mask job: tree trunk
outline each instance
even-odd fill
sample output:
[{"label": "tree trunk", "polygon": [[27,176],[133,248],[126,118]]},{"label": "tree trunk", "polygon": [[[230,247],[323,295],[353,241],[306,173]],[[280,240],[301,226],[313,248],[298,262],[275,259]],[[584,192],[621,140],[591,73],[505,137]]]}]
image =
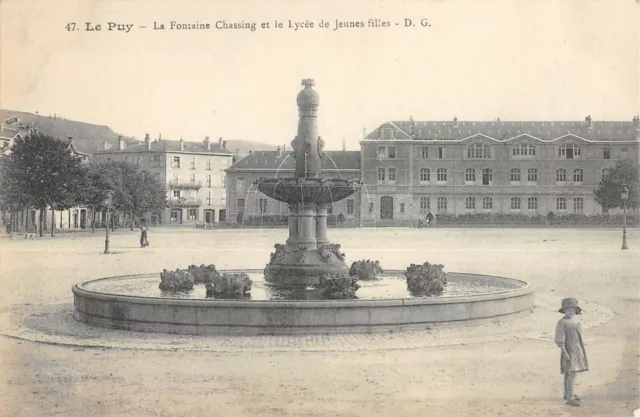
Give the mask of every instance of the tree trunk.
[{"label": "tree trunk", "polygon": [[51,222],[51,237],[54,237],[55,233],[55,205],[52,205],[51,208],[52,219]]},{"label": "tree trunk", "polygon": [[39,219],[39,236],[43,238],[44,216],[46,212],[46,207],[42,207],[40,208]]},{"label": "tree trunk", "polygon": [[93,208],[91,209],[92,215],[92,233],[95,233],[95,219],[96,217],[95,208]]},{"label": "tree trunk", "polygon": [[131,221],[130,226],[130,230],[133,231],[134,224],[132,223],[134,222],[133,217],[133,211],[130,211]]}]

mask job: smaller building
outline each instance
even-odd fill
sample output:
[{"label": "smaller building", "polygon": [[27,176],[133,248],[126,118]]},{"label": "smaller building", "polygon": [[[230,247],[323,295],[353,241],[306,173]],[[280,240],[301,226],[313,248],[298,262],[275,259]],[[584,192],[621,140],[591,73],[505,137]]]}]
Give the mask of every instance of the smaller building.
[{"label": "smaller building", "polygon": [[226,149],[226,142],[221,139],[217,142],[211,142],[208,136],[201,142],[180,140],[152,139],[147,134],[144,140],[134,144],[128,144],[121,137],[117,148],[109,148],[94,153],[95,161],[119,161],[132,163],[152,173],[158,181],[167,187],[169,207],[156,215],[157,222],[163,224],[187,224],[224,222],[227,218],[225,169],[232,165],[233,153]]},{"label": "smaller building", "polygon": [[[244,216],[264,216],[278,214],[286,215],[289,211],[288,205],[267,196],[258,191],[254,183],[257,179],[264,178],[293,177],[295,169],[295,162],[290,153],[279,148],[275,151],[258,151],[252,152],[238,161],[226,170],[227,178],[227,209],[230,216],[230,221],[237,221],[240,212]],[[331,178],[360,179],[360,151],[325,151],[327,157],[322,160],[322,177]],[[337,215],[342,214],[347,224],[359,225],[361,199],[360,190],[348,198],[333,204],[329,213]]]}]

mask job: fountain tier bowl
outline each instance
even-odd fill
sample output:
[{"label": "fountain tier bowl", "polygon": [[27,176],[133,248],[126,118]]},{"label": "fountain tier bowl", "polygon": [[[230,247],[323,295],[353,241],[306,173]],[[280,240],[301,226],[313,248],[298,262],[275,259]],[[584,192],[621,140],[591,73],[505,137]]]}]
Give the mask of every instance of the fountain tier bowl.
[{"label": "fountain tier bowl", "polygon": [[[247,335],[399,331],[424,329],[439,324],[491,318],[526,311],[534,306],[534,288],[525,282],[508,278],[473,274],[449,273],[449,287],[467,288],[463,291],[451,290],[439,297],[412,297],[401,289],[397,282],[363,282],[355,300],[317,300],[314,291],[270,289],[268,284],[255,279],[260,270],[227,271],[253,274],[255,283],[251,300],[230,300],[191,298],[186,294],[171,297],[163,296],[157,288],[159,274],[105,278],[79,284],[73,287],[75,312],[74,316],[77,320],[90,324],[114,329],[177,334],[204,335]],[[404,271],[386,271],[386,275],[397,281]],[[384,287],[381,291],[375,290],[376,285]],[[195,289],[193,296],[197,296],[199,289]],[[293,302],[286,298],[299,298]]]},{"label": "fountain tier bowl", "polygon": [[316,178],[263,178],[256,181],[257,186],[260,191],[270,197],[279,201],[291,204],[302,204],[306,203],[325,204],[330,204],[341,200],[355,193],[360,183],[356,180]]}]

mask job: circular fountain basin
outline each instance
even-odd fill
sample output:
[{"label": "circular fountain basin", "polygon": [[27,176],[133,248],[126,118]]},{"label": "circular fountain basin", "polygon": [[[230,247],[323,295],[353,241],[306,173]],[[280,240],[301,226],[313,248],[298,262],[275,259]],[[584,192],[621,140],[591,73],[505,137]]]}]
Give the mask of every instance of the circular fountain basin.
[{"label": "circular fountain basin", "polygon": [[448,273],[449,283],[441,296],[427,297],[414,297],[407,291],[402,270],[387,271],[379,281],[360,281],[361,288],[356,293],[358,300],[322,300],[318,290],[274,287],[265,282],[260,270],[226,271],[248,273],[254,282],[250,297],[242,299],[219,299],[205,298],[204,285],[197,285],[189,292],[170,294],[158,290],[159,273],[105,278],[86,282],[73,287],[75,312],[74,316],[77,320],[94,325],[115,329],[149,332],[200,335],[244,335],[397,331],[423,329],[439,324],[470,321],[511,314],[531,309],[534,302],[534,288],[526,282],[508,278],[474,274]]}]

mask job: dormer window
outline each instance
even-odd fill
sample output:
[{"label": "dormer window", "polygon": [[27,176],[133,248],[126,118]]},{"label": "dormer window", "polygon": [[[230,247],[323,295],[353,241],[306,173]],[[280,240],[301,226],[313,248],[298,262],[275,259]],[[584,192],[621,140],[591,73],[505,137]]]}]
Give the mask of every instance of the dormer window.
[{"label": "dormer window", "polygon": [[561,145],[558,149],[558,158],[563,159],[578,159],[581,155],[581,149],[579,146],[572,144]]},{"label": "dormer window", "polygon": [[381,131],[381,135],[380,135],[382,140],[394,140],[393,129],[391,128],[386,127],[388,128],[382,128]]},{"label": "dormer window", "polygon": [[467,149],[467,159],[491,159],[491,147],[488,145],[477,143],[470,145]]}]

